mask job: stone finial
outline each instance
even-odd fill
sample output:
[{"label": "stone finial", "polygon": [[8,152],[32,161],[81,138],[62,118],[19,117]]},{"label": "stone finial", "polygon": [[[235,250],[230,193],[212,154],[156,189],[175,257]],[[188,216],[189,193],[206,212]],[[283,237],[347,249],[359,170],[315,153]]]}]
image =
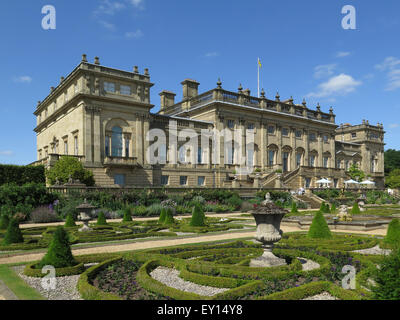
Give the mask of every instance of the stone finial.
[{"label": "stone finial", "polygon": [[366,124],[369,125],[369,120],[366,120]]},{"label": "stone finial", "polygon": [[63,76],[61,76],[60,81],[61,84],[65,79]]},{"label": "stone finial", "polygon": [[146,68],[144,70],[144,75],[148,76],[149,74],[149,70],[150,69]]},{"label": "stone finial", "polygon": [[305,99],[306,98],[303,98],[302,105],[306,108],[307,107],[307,103]]},{"label": "stone finial", "polygon": [[316,108],[318,112],[321,112],[321,107],[319,103],[317,103],[317,107]]},{"label": "stone finial", "polygon": [[332,114],[333,114],[333,110],[334,111],[332,106],[331,108],[330,106],[329,113]]},{"label": "stone finial", "polygon": [[138,66],[134,66],[134,73],[139,73],[139,71]]},{"label": "stone finial", "polygon": [[289,104],[294,104],[294,100],[292,96],[291,96],[289,100]]},{"label": "stone finial", "polygon": [[261,98],[265,98],[265,94],[264,87],[261,91]]},{"label": "stone finial", "polygon": [[53,92],[55,89],[55,87],[51,86],[53,87],[50,87],[51,92]]},{"label": "stone finial", "polygon": [[364,126],[366,122],[365,123],[365,119],[364,120],[363,118],[362,123]]},{"label": "stone finial", "polygon": [[239,93],[242,93],[243,89],[242,84],[240,84],[238,90]]},{"label": "stone finial", "polygon": [[82,58],[81,62],[87,62],[87,55],[86,54],[82,54]]},{"label": "stone finial", "polygon": [[38,101],[37,104],[38,107],[41,103],[41,101]]},{"label": "stone finial", "polygon": [[276,101],[280,101],[280,96],[278,91],[275,98],[276,98]]},{"label": "stone finial", "polygon": [[222,89],[222,83],[220,78],[218,78],[217,84],[217,88],[219,89]]},{"label": "stone finial", "polygon": [[248,88],[244,90],[244,94],[247,96],[250,96],[250,91],[251,93],[250,88],[249,90]]},{"label": "stone finial", "polygon": [[100,65],[100,58],[96,56],[94,59],[94,64],[99,65]]}]

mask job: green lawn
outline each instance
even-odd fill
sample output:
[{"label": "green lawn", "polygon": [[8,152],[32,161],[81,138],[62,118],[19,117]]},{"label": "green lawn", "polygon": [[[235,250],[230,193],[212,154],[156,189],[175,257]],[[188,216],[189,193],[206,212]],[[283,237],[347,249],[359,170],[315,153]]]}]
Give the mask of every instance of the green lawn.
[{"label": "green lawn", "polygon": [[14,292],[15,295],[21,300],[44,300],[45,298],[27,284],[12,270],[10,266],[4,265],[0,265],[0,278],[10,290]]}]

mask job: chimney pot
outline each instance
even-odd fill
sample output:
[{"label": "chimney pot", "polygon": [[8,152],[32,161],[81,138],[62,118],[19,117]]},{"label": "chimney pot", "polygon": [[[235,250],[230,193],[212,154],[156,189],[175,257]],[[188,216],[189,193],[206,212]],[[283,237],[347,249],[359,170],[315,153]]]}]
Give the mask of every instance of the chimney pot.
[{"label": "chimney pot", "polygon": [[94,64],[99,65],[100,65],[100,58],[99,57],[95,57]]},{"label": "chimney pot", "polygon": [[82,54],[82,61],[80,62],[87,62],[87,55],[86,54]]}]

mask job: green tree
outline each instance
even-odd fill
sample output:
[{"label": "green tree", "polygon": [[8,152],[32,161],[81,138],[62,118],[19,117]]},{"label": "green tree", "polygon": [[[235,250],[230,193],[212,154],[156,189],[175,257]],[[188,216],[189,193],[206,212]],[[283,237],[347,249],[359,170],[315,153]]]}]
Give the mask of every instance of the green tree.
[{"label": "green tree", "polygon": [[56,230],[54,234],[47,253],[40,262],[38,266],[40,268],[46,265],[50,265],[56,268],[60,268],[69,267],[73,266],[77,264],[72,254],[69,242],[68,235],[64,228],[60,226]]},{"label": "green tree", "polygon": [[195,205],[193,208],[192,215],[191,223],[190,221],[190,226],[198,227],[203,226],[205,226],[205,217],[204,212],[201,206],[202,205],[196,204]]},{"label": "green tree", "polygon": [[371,288],[374,296],[374,299],[379,300],[400,300],[400,247],[395,248],[390,255],[385,257],[383,261],[380,265],[380,268],[375,270],[374,278],[376,285]]},{"label": "green tree", "polygon": [[358,205],[358,202],[355,202],[352,208],[351,213],[352,214],[359,214],[361,213],[360,209]]},{"label": "green tree", "polygon": [[159,220],[158,222],[162,224],[164,224],[166,218],[167,212],[166,208],[162,208],[161,211],[160,215]]},{"label": "green tree", "polygon": [[323,212],[317,211],[311,225],[307,235],[309,238],[324,239],[328,239],[332,238],[332,235],[328,225],[322,213]]},{"label": "green tree", "polygon": [[384,152],[384,158],[385,170],[385,174],[388,175],[394,170],[396,169],[400,169],[400,151],[399,151],[392,149],[388,149],[388,150]]},{"label": "green tree", "polygon": [[359,169],[357,164],[353,163],[350,167],[348,171],[348,175],[354,180],[360,182],[364,180],[366,176],[364,172],[363,171]]},{"label": "green tree", "polygon": [[0,218],[0,230],[7,230],[7,228],[9,224],[9,218],[7,214],[2,214]]},{"label": "green tree", "polygon": [[393,219],[389,224],[386,236],[384,239],[385,242],[392,245],[396,245],[400,246],[400,220],[398,219]]},{"label": "green tree", "polygon": [[62,156],[55,164],[52,168],[46,171],[46,176],[50,184],[55,184],[57,180],[61,183],[67,183],[70,177],[75,180],[79,180],[80,181],[88,186],[94,186],[95,182],[93,174],[90,170],[86,170],[81,162],[77,158],[69,156]]},{"label": "green tree", "polygon": [[173,217],[173,213],[171,208],[167,208],[166,210],[166,214],[164,222],[165,225],[170,225],[175,223],[175,221]]},{"label": "green tree", "polygon": [[292,202],[291,213],[297,213],[299,212],[297,206],[296,202],[294,201]]},{"label": "green tree", "polygon": [[393,169],[386,178],[385,181],[386,185],[390,188],[400,188],[400,169]]},{"label": "green tree", "polygon": [[66,216],[66,221],[64,226],[67,228],[74,227],[76,226],[76,224],[74,220],[73,214],[72,213],[68,213],[67,218]]},{"label": "green tree", "polygon": [[131,222],[132,220],[131,210],[130,208],[126,208],[124,209],[123,222]]},{"label": "green tree", "polygon": [[100,211],[98,215],[97,224],[99,226],[103,226],[107,225],[107,223],[105,215],[103,211]]},{"label": "green tree", "polygon": [[331,211],[331,213],[335,213],[337,210],[336,205],[334,204],[332,204]]},{"label": "green tree", "polygon": [[22,233],[19,227],[19,224],[17,220],[13,219],[11,219],[8,225],[6,233],[4,237],[3,242],[4,245],[8,245],[16,243],[23,243],[24,241]]}]

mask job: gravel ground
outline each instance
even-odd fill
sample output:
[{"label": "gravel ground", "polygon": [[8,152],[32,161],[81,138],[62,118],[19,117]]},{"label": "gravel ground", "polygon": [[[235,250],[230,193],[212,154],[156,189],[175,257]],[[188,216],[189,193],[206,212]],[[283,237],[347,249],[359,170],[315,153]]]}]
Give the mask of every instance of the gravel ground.
[{"label": "gravel ground", "polygon": [[168,286],[185,292],[189,292],[197,294],[204,296],[213,296],[219,293],[225,292],[230,289],[222,288],[218,288],[205,286],[196,284],[191,282],[185,281],[178,276],[180,272],[174,269],[162,267],[158,267],[150,273],[151,277],[156,280]]},{"label": "gravel ground", "polygon": [[376,246],[372,248],[357,250],[351,251],[353,252],[363,254],[380,255],[386,255],[390,254],[391,250],[387,249],[381,249],[378,244],[377,246]]},{"label": "gravel ground", "polygon": [[304,258],[298,257],[299,260],[302,264],[302,270],[304,271],[308,271],[320,268],[320,264],[317,263],[311,260]]},{"label": "gravel ground", "polygon": [[341,300],[333,296],[327,292],[323,292],[323,293],[303,299],[301,300]]},{"label": "gravel ground", "polygon": [[25,266],[20,266],[16,267],[13,267],[14,271],[30,286],[36,290],[42,295],[49,300],[83,300],[78,292],[76,286],[80,275],[69,276],[63,277],[56,277],[57,281],[56,290],[47,291],[43,289],[41,283],[42,279],[40,278],[29,277],[24,275],[23,272]]}]

